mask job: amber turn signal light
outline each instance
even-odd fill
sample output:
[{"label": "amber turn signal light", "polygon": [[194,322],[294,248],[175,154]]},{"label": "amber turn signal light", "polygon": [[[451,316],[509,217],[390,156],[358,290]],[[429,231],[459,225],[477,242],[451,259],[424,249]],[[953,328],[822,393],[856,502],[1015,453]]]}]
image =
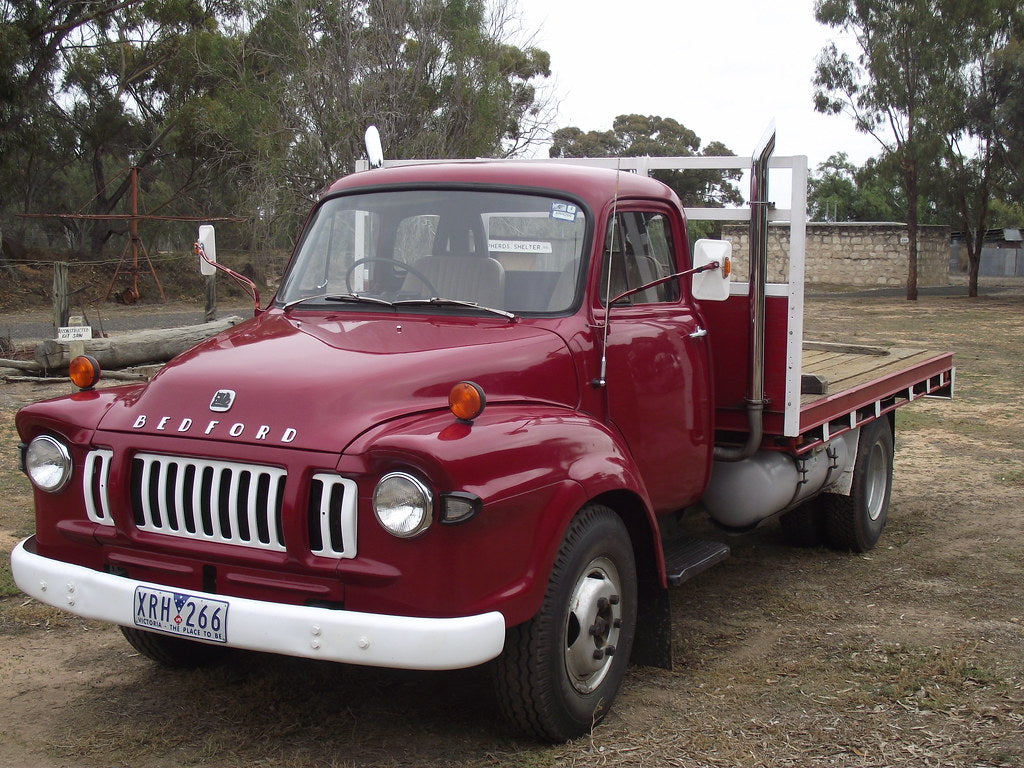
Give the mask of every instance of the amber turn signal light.
[{"label": "amber turn signal light", "polygon": [[91,389],[99,381],[101,374],[101,369],[96,359],[88,355],[82,355],[74,358],[69,365],[69,377],[74,384],[81,389]]},{"label": "amber turn signal light", "polygon": [[455,385],[449,393],[449,407],[454,416],[463,421],[471,421],[480,415],[484,409],[486,402],[485,394],[481,387],[473,382],[463,381]]},{"label": "amber turn signal light", "polygon": [[723,262],[721,267],[722,273],[723,278],[728,278],[731,273],[731,259],[727,256],[722,259]]}]

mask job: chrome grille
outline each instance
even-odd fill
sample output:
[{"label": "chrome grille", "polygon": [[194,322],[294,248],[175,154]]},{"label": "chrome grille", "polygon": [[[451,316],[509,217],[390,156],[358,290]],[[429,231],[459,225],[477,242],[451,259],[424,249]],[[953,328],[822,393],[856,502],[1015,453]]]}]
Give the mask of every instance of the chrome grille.
[{"label": "chrome grille", "polygon": [[274,551],[285,551],[281,520],[282,503],[286,471],[280,468],[231,462],[149,454],[137,454],[132,461],[131,484],[132,510],[136,527],[144,531]]}]

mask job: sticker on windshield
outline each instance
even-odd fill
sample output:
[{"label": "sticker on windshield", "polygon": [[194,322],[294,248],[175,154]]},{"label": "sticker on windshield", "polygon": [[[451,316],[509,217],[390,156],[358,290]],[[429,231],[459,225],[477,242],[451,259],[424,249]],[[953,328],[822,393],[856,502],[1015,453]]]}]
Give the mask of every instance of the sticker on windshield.
[{"label": "sticker on windshield", "polygon": [[562,202],[551,202],[550,218],[571,222],[575,222],[578,212],[578,206]]}]

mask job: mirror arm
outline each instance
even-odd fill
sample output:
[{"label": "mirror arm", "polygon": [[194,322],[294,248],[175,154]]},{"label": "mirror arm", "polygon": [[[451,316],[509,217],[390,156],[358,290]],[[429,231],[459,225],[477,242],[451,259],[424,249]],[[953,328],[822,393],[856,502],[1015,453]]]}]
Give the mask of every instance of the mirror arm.
[{"label": "mirror arm", "polygon": [[713,261],[698,267],[695,267],[668,275],[634,288],[629,289],[616,296],[609,302],[609,306],[629,296],[649,289],[668,282],[674,279],[707,271],[718,269],[720,265],[718,261]]},{"label": "mirror arm", "polygon": [[[615,303],[631,295],[685,276],[720,268],[720,262],[712,261],[700,266],[674,273],[621,293],[610,300],[605,307],[605,318],[603,327],[605,334],[604,346],[607,344],[607,334],[611,319],[610,310]],[[605,369],[604,371],[605,358],[602,354],[602,366],[600,375],[591,381],[591,385],[596,389],[606,387]]]},{"label": "mirror arm", "polygon": [[250,297],[254,303],[254,307],[256,312],[262,311],[258,289],[253,281],[229,268],[209,258],[206,253],[203,245],[199,242],[195,242],[193,248],[195,253],[208,264],[225,273],[238,283]]}]

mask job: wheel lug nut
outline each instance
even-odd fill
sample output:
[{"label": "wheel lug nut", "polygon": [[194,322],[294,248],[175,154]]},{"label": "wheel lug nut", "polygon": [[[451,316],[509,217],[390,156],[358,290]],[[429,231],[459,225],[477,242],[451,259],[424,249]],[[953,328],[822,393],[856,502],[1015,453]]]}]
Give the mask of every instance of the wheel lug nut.
[{"label": "wheel lug nut", "polygon": [[609,601],[611,605],[618,605],[620,602],[620,596],[616,594],[610,595]]},{"label": "wheel lug nut", "polygon": [[597,601],[597,606],[599,610],[604,610],[608,608],[609,604],[609,599],[605,597],[600,597]]},{"label": "wheel lug nut", "polygon": [[621,628],[622,624],[622,622],[621,618],[615,618],[613,621],[613,627],[617,629]]},{"label": "wheel lug nut", "polygon": [[594,649],[593,656],[594,660],[600,660],[604,658],[605,654],[605,650],[601,649]]},{"label": "wheel lug nut", "polygon": [[607,645],[604,650],[605,654],[608,656],[612,656],[615,654],[616,648],[614,645]]}]

